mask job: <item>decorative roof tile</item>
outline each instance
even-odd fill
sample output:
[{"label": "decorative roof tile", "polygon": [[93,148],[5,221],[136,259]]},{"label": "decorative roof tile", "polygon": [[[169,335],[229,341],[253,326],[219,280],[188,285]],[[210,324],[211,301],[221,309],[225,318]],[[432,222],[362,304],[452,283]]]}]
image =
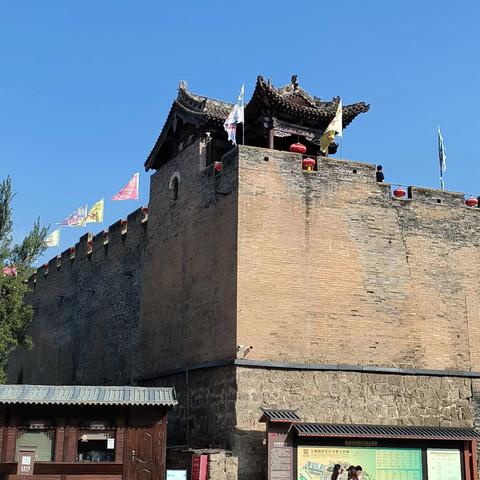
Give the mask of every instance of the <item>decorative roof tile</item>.
[{"label": "decorative roof tile", "polygon": [[0,404],[47,404],[70,405],[132,405],[171,406],[177,405],[176,393],[173,387],[144,387],[122,386],[58,386],[36,385],[0,385]]},{"label": "decorative roof tile", "polygon": [[265,421],[280,423],[290,423],[297,422],[301,421],[300,417],[297,415],[296,410],[274,409],[261,408],[263,414],[259,421],[263,422],[267,422]]},{"label": "decorative roof tile", "polygon": [[366,438],[372,438],[417,439],[459,440],[468,440],[480,438],[480,433],[471,428],[463,427],[438,427],[416,426],[358,425],[339,425],[307,423],[296,423],[293,427],[297,434],[302,437],[343,437]]}]

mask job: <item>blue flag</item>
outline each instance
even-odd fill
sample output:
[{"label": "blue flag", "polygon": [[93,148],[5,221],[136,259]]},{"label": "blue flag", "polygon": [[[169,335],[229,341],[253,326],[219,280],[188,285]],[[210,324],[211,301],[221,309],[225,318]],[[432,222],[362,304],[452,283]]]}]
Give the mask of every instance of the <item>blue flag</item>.
[{"label": "blue flag", "polygon": [[438,145],[439,157],[440,175],[441,189],[443,190],[445,186],[444,185],[444,179],[443,177],[446,170],[446,153],[443,138],[441,134],[440,127],[438,127]]}]

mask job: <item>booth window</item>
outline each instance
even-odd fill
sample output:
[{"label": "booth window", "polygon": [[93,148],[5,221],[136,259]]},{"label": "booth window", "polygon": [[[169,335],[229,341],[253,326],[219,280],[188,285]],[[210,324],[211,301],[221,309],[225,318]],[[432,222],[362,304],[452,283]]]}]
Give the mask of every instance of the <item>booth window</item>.
[{"label": "booth window", "polygon": [[54,431],[50,429],[26,429],[20,431],[20,435],[17,437],[16,444],[15,460],[18,461],[19,450],[31,450],[35,451],[35,461],[53,461],[54,435]]},{"label": "booth window", "polygon": [[80,462],[113,462],[115,459],[115,430],[111,429],[101,431],[94,429],[90,430],[82,430],[77,446],[77,460]]}]

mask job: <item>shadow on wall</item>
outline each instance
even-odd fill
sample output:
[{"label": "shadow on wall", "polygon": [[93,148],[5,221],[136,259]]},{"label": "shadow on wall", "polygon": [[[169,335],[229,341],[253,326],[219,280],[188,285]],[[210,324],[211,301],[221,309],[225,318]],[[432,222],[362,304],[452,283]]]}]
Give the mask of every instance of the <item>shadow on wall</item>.
[{"label": "shadow on wall", "polygon": [[238,480],[256,480],[266,478],[267,466],[267,449],[265,443],[266,433],[261,431],[245,430],[236,429],[235,435],[233,455],[238,458]]}]

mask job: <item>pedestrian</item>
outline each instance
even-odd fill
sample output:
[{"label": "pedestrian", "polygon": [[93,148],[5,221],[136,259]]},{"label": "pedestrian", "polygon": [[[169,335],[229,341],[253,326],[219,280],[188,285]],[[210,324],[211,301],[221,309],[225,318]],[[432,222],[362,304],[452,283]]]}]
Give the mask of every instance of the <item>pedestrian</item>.
[{"label": "pedestrian", "polygon": [[376,181],[379,182],[383,182],[384,180],[383,168],[382,165],[377,165],[376,172]]},{"label": "pedestrian", "polygon": [[342,469],[340,464],[335,464],[333,470],[333,472],[331,476],[331,480],[339,480],[339,478],[343,472],[343,469]]}]

